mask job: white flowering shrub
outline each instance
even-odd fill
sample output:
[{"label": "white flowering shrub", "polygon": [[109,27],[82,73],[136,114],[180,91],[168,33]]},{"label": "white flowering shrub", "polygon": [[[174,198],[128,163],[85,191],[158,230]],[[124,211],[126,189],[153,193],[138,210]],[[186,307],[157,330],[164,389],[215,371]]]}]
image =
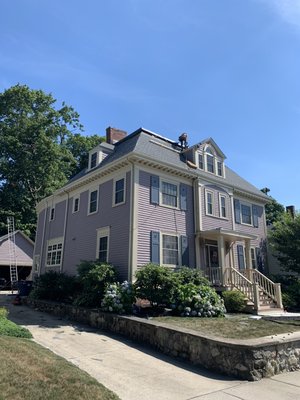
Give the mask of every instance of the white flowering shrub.
[{"label": "white flowering shrub", "polygon": [[192,284],[184,284],[177,287],[175,295],[172,302],[171,307],[174,313],[179,315],[183,317],[219,317],[224,316],[226,311],[223,299],[218,295],[214,289],[208,286],[203,285],[199,286]]},{"label": "white flowering shrub", "polygon": [[122,283],[114,283],[107,286],[104,296],[102,300],[101,305],[102,310],[109,312],[120,314],[132,313],[132,306],[135,301],[135,296],[133,288],[130,282],[125,281]]}]

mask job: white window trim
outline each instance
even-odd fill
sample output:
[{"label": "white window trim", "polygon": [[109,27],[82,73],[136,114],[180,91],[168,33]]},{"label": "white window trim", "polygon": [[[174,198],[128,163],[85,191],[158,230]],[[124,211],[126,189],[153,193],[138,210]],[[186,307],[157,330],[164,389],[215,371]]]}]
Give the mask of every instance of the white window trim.
[{"label": "white window trim", "polygon": [[[210,190],[205,189],[205,214],[208,216],[215,216],[214,209],[215,211],[215,209],[214,192]],[[211,194],[212,196],[212,214],[208,213],[208,204],[207,197],[208,199],[208,194]]]},{"label": "white window trim", "polygon": [[[78,213],[80,208],[80,195],[75,196],[73,198],[72,211],[73,215],[74,213]],[[75,211],[75,202],[78,198],[78,209],[79,210]]]},{"label": "white window trim", "polygon": [[[172,232],[160,232],[160,256],[161,264],[167,267],[174,268],[181,267],[182,265],[182,258],[181,249],[180,236],[182,235]],[[177,237],[178,249],[178,264],[167,264],[163,262],[163,237],[164,235],[169,236]]]},{"label": "white window trim", "polygon": [[[217,156],[216,151],[211,145],[206,145],[203,149],[196,152],[197,156],[196,164],[199,170],[218,177],[221,178],[225,178],[225,174],[224,161],[223,159]],[[208,171],[207,160],[207,154],[211,155],[213,157],[214,171],[215,172]],[[222,175],[218,175],[218,162],[222,163],[221,164]],[[202,155],[203,166],[203,170],[201,167],[200,169],[199,159],[199,155]],[[210,148],[213,154],[207,153],[207,148]]]},{"label": "white window trim", "polygon": [[[115,207],[122,205],[126,203],[126,174],[125,174],[118,176],[113,179],[113,193],[112,202],[112,206]],[[123,201],[119,203],[115,203],[116,186],[116,182],[123,179],[124,179],[124,192]]]},{"label": "white window trim", "polygon": [[[54,238],[47,241],[46,254],[45,264],[46,268],[57,267],[61,267],[62,263],[63,254],[64,248],[64,238],[62,237],[57,237],[59,238]],[[48,255],[48,247],[50,246],[57,245],[60,244],[62,245],[61,249],[61,254],[60,263],[58,264],[49,264],[47,263]],[[51,253],[52,255],[52,250]]]},{"label": "white window trim", "polygon": [[97,261],[99,257],[99,244],[100,238],[104,237],[108,237],[107,246],[107,258],[106,262],[109,262],[109,258],[110,240],[110,226],[106,226],[106,227],[96,229],[97,233],[96,251],[96,255],[95,257]]},{"label": "white window trim", "polygon": [[[253,221],[252,208],[252,204],[245,202],[240,200],[240,217],[241,223],[242,225],[251,226],[253,227]],[[243,217],[242,219],[242,205],[249,207],[250,209],[251,223],[249,224],[242,221]]]},{"label": "white window trim", "polygon": [[[257,257],[256,252],[256,248],[251,246],[250,250],[251,256],[251,268],[258,269]],[[255,267],[253,267],[252,263],[253,259],[255,262]],[[252,258],[252,249],[254,253],[254,258]]]},{"label": "white window trim", "polygon": [[[228,203],[226,195],[225,195],[221,193],[219,193],[219,216],[221,219],[228,220]],[[222,209],[221,200],[222,196],[225,200],[225,211],[226,215],[224,218],[222,215]]]},{"label": "white window trim", "polygon": [[[92,187],[89,191],[88,196],[88,204],[87,215],[93,215],[97,213],[98,212],[99,204],[99,188],[97,187],[93,188]],[[91,193],[97,191],[97,206],[95,211],[91,212],[90,211],[90,203]]]},{"label": "white window trim", "polygon": [[[49,222],[54,221],[55,217],[55,206],[51,206],[53,207],[50,207],[49,220]],[[53,219],[52,216],[52,209],[53,211]]]},{"label": "white window trim", "polygon": [[[177,182],[166,178],[160,177],[159,186],[159,205],[163,207],[180,210],[180,203],[179,205],[180,199],[180,184]],[[166,183],[168,183],[176,186],[177,188],[177,205],[176,207],[169,205],[163,203],[163,195],[162,188],[163,182]]]}]

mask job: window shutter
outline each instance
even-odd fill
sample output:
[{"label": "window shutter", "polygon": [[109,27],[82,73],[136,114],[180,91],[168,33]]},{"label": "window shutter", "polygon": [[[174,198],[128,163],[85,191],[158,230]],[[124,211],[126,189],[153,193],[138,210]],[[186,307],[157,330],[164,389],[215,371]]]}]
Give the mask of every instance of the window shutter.
[{"label": "window shutter", "polygon": [[155,175],[151,175],[150,180],[150,186],[151,184],[150,193],[150,202],[153,204],[159,204],[159,177]]},{"label": "window shutter", "polygon": [[184,184],[180,184],[180,209],[183,210],[187,210],[187,186]]},{"label": "window shutter", "polygon": [[181,256],[182,266],[189,266],[189,260],[188,237],[182,235],[180,239],[181,239]]},{"label": "window shutter", "polygon": [[240,270],[241,270],[245,269],[244,254],[243,246],[241,245],[237,245],[238,264]]},{"label": "window shutter", "polygon": [[240,206],[240,201],[236,199],[234,199],[234,210],[235,218],[235,222],[239,224],[241,223]]},{"label": "window shutter", "polygon": [[258,247],[256,247],[255,250],[256,255],[257,267],[259,271],[262,271],[263,269],[262,260],[261,253],[261,249]]},{"label": "window shutter", "polygon": [[258,228],[259,224],[258,226],[258,207],[256,205],[252,205],[252,209],[253,221],[253,226],[257,228]]},{"label": "window shutter", "polygon": [[151,251],[150,258],[151,256],[151,262],[156,264],[160,264],[160,234],[159,232],[151,231],[150,245]]}]

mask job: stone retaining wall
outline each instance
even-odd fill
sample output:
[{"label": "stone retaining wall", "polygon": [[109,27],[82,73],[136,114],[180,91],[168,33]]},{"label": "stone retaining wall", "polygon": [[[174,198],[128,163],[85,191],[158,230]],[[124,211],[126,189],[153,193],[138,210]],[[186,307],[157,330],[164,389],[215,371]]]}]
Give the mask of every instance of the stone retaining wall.
[{"label": "stone retaining wall", "polygon": [[120,334],[136,341],[148,344],[162,352],[168,355],[186,360],[195,365],[206,367],[210,370],[248,380],[258,380],[264,377],[269,377],[282,372],[293,371],[300,368],[300,332],[283,335],[278,335],[274,338],[264,338],[247,340],[219,339],[199,334],[193,331],[135,317],[129,317],[106,313],[96,310],[91,310],[58,303],[27,299],[27,304],[41,311],[48,312],[57,316],[64,317],[104,330]]}]

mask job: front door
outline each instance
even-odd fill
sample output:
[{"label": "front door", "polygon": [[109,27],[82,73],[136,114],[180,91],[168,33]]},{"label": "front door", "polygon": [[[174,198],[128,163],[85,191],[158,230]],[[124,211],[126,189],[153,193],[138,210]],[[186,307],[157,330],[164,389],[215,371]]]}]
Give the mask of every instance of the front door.
[{"label": "front door", "polygon": [[221,282],[219,263],[218,248],[218,246],[209,244],[206,244],[205,248],[206,252],[206,273],[210,281],[213,285],[215,285],[219,286]]},{"label": "front door", "polygon": [[214,245],[208,245],[207,243],[206,248],[206,268],[210,268],[208,269],[214,268],[218,268],[219,266],[218,247]]}]

